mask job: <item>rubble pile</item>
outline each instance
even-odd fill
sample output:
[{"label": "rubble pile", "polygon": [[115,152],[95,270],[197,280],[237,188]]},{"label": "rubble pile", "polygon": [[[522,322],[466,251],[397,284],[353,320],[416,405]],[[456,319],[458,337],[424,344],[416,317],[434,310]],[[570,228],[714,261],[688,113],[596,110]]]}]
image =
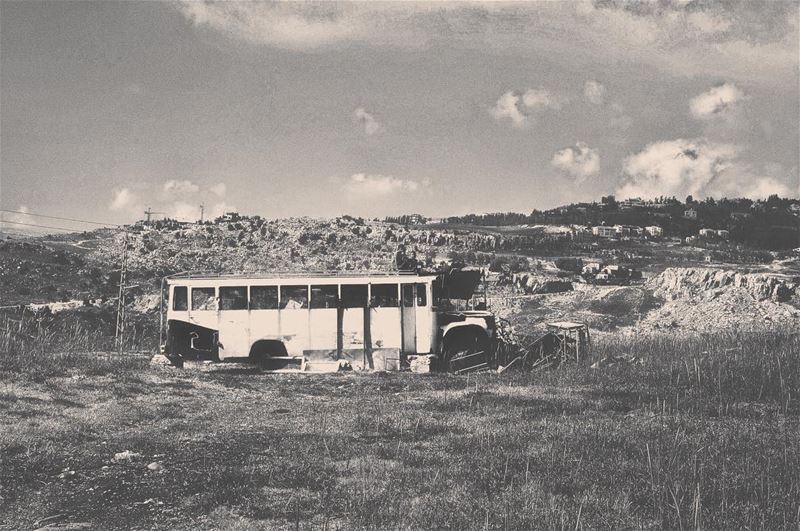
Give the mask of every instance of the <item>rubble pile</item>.
[{"label": "rubble pile", "polygon": [[664,303],[647,314],[639,325],[650,328],[677,328],[696,331],[706,331],[735,328],[754,331],[772,328],[797,328],[800,324],[800,303],[797,279],[775,274],[752,274],[709,268],[670,268],[646,282],[648,288],[652,289],[655,296],[664,299]]}]

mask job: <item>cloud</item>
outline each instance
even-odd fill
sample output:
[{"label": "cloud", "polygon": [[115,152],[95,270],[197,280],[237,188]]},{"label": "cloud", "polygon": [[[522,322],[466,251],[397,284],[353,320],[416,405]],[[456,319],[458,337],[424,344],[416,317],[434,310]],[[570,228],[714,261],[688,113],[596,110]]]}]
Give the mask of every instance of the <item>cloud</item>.
[{"label": "cloud", "polygon": [[418,48],[446,40],[449,46],[472,48],[478,43],[484,49],[507,52],[537,49],[546,51],[552,61],[568,61],[575,66],[594,67],[605,62],[651,65],[673,74],[691,76],[725,76],[730,79],[742,78],[762,84],[796,83],[798,26],[796,4],[792,2],[715,2],[619,1],[615,0],[558,2],[435,2],[222,2],[186,0],[175,4],[184,17],[196,26],[259,45],[292,49],[308,52],[348,44]]},{"label": "cloud", "polygon": [[595,105],[603,105],[606,91],[605,85],[595,80],[587,80],[584,85],[584,97],[591,103]]},{"label": "cloud", "polygon": [[382,126],[371,113],[367,112],[363,107],[358,107],[353,113],[353,117],[354,121],[362,126],[366,135],[371,136],[381,131],[382,130]]},{"label": "cloud", "polygon": [[525,126],[527,121],[527,116],[521,112],[519,106],[521,102],[521,98],[512,91],[508,91],[501,96],[490,110],[490,113],[496,120],[501,121],[505,119],[509,119],[514,127],[521,128]]},{"label": "cloud", "polygon": [[113,191],[112,200],[109,206],[110,209],[114,211],[123,211],[138,210],[139,198],[137,194],[133,192],[128,188],[124,187]]},{"label": "cloud", "polygon": [[209,188],[209,191],[213,194],[219,197],[224,197],[227,191],[227,187],[225,183],[219,183],[214,185]]},{"label": "cloud", "polygon": [[577,142],[575,146],[562,149],[555,152],[551,162],[554,167],[563,171],[581,180],[598,175],[600,170],[600,160],[599,151],[588,147],[588,145],[582,142]]},{"label": "cloud", "polygon": [[623,164],[623,180],[616,192],[621,198],[636,197],[676,196],[680,198],[691,195],[697,198],[712,196],[745,197],[758,198],[774,193],[785,195],[797,194],[778,178],[755,171],[747,164],[738,159],[742,148],[731,144],[710,142],[706,139],[676,139],[649,144],[640,152],[626,158]]},{"label": "cloud", "polygon": [[787,197],[798,196],[798,190],[793,191],[784,183],[773,177],[759,177],[754,179],[750,182],[745,184],[738,192],[742,195],[754,199],[765,199],[771,195],[776,194],[782,197]]},{"label": "cloud", "polygon": [[533,120],[532,113],[537,111],[541,112],[547,109],[559,110],[568,100],[541,87],[539,88],[530,88],[521,94],[512,90],[508,91],[499,97],[494,106],[490,109],[490,113],[496,120],[501,121],[507,119],[511,121],[511,125],[518,128],[523,128]]},{"label": "cloud", "polygon": [[557,110],[561,109],[562,104],[566,103],[567,99],[555,95],[549,91],[541,87],[537,89],[532,88],[527,90],[522,96],[522,102],[525,107],[533,110],[550,108],[551,109]]},{"label": "cloud", "polygon": [[195,194],[200,191],[200,187],[191,181],[187,180],[169,180],[164,183],[163,188],[164,193],[169,197],[182,197]]},{"label": "cloud", "polygon": [[401,179],[390,176],[380,175],[373,175],[362,173],[352,175],[342,183],[345,192],[362,197],[378,198],[392,195],[401,192],[406,192],[413,193],[430,186],[430,182],[426,179],[421,182],[413,180]]},{"label": "cloud", "polygon": [[698,119],[704,120],[722,117],[731,117],[742,100],[746,99],[745,94],[737,87],[731,83],[726,83],[711,88],[707,91],[697,96],[690,101],[690,111],[692,116]]},{"label": "cloud", "polygon": [[707,13],[702,11],[699,11],[688,14],[687,18],[688,23],[701,32],[707,34],[714,34],[723,32],[729,30],[732,24],[731,21],[720,16],[710,15]]},{"label": "cloud", "polygon": [[318,3],[306,6],[279,2],[204,2],[192,0],[178,2],[178,7],[185,17],[198,26],[206,27],[257,43],[292,49],[310,49],[330,45],[337,42],[355,40],[366,36],[368,28],[361,19],[354,17],[356,11],[348,6],[329,3]]}]

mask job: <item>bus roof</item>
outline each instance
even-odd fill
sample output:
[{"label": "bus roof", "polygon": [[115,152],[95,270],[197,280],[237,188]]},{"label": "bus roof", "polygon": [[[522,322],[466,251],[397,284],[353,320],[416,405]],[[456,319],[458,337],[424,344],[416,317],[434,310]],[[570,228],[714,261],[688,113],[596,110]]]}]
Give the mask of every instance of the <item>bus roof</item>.
[{"label": "bus roof", "polygon": [[182,284],[217,283],[230,285],[239,282],[251,283],[256,282],[267,282],[272,284],[298,283],[299,282],[311,284],[366,283],[413,283],[418,282],[427,283],[432,281],[437,275],[433,274],[419,274],[411,272],[310,272],[306,273],[288,272],[255,273],[237,274],[218,274],[208,273],[194,274],[188,273],[173,275],[166,278],[168,284]]}]

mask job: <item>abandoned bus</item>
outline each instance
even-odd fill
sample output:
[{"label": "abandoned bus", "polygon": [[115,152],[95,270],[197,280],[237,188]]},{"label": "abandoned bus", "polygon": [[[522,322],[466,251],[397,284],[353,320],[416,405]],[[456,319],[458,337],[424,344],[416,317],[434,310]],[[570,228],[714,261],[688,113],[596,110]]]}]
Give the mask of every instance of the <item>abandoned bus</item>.
[{"label": "abandoned bus", "polygon": [[408,363],[409,357],[440,354],[445,343],[463,349],[465,345],[484,345],[492,335],[493,319],[487,319],[488,312],[472,311],[440,312],[434,305],[434,285],[438,276],[409,273],[388,273],[358,276],[328,275],[281,275],[273,277],[219,276],[178,276],[165,278],[166,312],[166,342],[163,348],[166,355],[173,359],[205,359],[217,361],[246,359],[272,370],[289,369],[308,371],[330,370],[346,361],[354,369],[397,370]]}]

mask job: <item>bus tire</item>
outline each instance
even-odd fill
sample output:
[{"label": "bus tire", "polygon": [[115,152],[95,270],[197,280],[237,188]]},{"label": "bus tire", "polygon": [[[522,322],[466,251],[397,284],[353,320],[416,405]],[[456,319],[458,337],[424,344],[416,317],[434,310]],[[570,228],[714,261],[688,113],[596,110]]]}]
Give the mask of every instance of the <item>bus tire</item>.
[{"label": "bus tire", "polygon": [[288,355],[286,347],[281,341],[275,340],[259,340],[252,345],[250,350],[249,357],[252,363],[262,368],[268,368],[270,364],[270,358],[277,356],[284,357]]}]

